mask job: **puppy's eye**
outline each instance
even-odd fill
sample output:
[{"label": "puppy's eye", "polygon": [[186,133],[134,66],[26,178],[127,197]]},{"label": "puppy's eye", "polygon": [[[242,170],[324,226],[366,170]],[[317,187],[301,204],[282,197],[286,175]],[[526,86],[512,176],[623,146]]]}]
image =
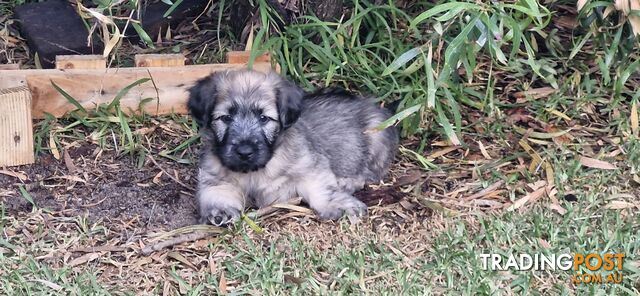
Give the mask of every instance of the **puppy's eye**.
[{"label": "puppy's eye", "polygon": [[264,123],[263,124],[268,122],[270,119],[270,118],[264,115],[261,115],[259,119],[260,123]]},{"label": "puppy's eye", "polygon": [[232,120],[232,116],[228,115],[221,115],[223,116],[219,116],[218,119],[225,123],[230,123]]}]

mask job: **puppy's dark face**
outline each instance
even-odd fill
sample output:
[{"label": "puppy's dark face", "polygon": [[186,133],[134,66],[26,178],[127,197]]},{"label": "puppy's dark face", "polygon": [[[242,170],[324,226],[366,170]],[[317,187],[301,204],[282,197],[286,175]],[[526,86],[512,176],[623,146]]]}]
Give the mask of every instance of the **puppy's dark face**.
[{"label": "puppy's dark face", "polygon": [[190,91],[188,106],[192,115],[201,129],[202,139],[212,151],[221,161],[223,165],[233,171],[245,173],[258,170],[266,166],[273,154],[278,136],[286,129],[295,123],[300,113],[301,102],[304,94],[301,89],[275,74],[267,74],[246,70],[229,72],[218,72],[199,81]]}]

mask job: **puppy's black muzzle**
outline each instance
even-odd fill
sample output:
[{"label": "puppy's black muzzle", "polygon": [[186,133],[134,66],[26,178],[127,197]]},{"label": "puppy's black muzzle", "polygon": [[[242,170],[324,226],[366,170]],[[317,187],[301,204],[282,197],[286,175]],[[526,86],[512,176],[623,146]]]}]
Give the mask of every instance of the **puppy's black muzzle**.
[{"label": "puppy's black muzzle", "polygon": [[238,157],[242,160],[246,161],[249,160],[255,155],[256,149],[255,145],[254,145],[250,143],[241,143],[235,147],[235,152]]}]

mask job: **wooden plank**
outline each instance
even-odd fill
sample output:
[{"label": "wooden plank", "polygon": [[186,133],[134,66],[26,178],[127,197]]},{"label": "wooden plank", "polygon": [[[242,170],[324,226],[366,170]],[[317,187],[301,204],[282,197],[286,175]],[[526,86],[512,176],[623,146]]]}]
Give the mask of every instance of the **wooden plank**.
[{"label": "wooden plank", "polygon": [[0,70],[18,70],[20,69],[19,64],[0,64]]},{"label": "wooden plank", "polygon": [[[233,51],[227,52],[226,59],[227,57],[227,63],[232,64],[248,64],[250,59],[251,51],[247,50],[248,51]],[[255,63],[271,63],[271,57],[269,53],[264,54],[256,57]],[[276,63],[274,69],[275,73],[280,73],[281,69],[280,65]]]},{"label": "wooden plank", "polygon": [[[227,52],[227,63],[232,64],[246,64],[248,63],[250,59],[251,51],[229,51],[231,52]],[[267,53],[256,57],[255,61],[256,63],[260,62],[269,63],[271,62],[271,58],[269,53]]]},{"label": "wooden plank", "polygon": [[[54,116],[59,117],[76,108],[51,85],[52,81],[75,99],[84,107],[89,109],[101,104],[110,103],[117,94],[127,86],[143,78],[150,78],[154,81],[147,81],[131,89],[126,95],[121,98],[120,104],[123,111],[130,112],[139,110],[142,100],[150,99],[140,108],[151,115],[174,113],[187,114],[186,102],[188,97],[188,89],[198,80],[216,71],[246,68],[246,64],[212,64],[210,65],[193,65],[181,67],[164,67],[124,68],[97,70],[82,70],[78,69],[62,70],[22,70],[0,71],[1,82],[0,87],[6,81],[11,81],[19,85],[26,82],[31,91],[32,99],[32,117],[37,118],[44,118],[45,113],[49,113]],[[253,69],[263,72],[271,71],[271,63],[255,63]]]},{"label": "wooden plank", "polygon": [[184,55],[180,54],[139,54],[135,56],[135,63],[136,67],[174,67],[185,66],[185,59]]},{"label": "wooden plank", "polygon": [[55,69],[106,69],[106,58],[101,55],[56,55]]},{"label": "wooden plank", "polygon": [[34,162],[33,142],[33,133],[31,115],[31,97],[29,89],[25,87],[5,89],[0,90],[0,167],[29,164]]}]

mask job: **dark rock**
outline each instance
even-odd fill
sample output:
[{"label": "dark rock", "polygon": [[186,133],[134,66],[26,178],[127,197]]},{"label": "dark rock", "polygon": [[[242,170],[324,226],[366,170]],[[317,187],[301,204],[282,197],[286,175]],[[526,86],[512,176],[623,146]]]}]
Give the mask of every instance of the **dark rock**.
[{"label": "dark rock", "polygon": [[314,15],[321,20],[326,21],[337,21],[343,12],[343,0],[307,0],[306,6],[307,8],[307,13]]},{"label": "dark rock", "polygon": [[[183,0],[165,19],[164,15],[171,6],[165,3],[161,2],[150,4],[143,8],[141,18],[142,26],[145,31],[154,41],[157,36],[159,31],[162,30],[163,34],[169,25],[174,28],[182,21],[188,17],[193,17],[202,13],[206,7],[208,2],[207,0]],[[134,30],[126,32],[128,36],[137,36]]]},{"label": "dark rock", "polygon": [[578,200],[576,196],[573,194],[568,194],[564,196],[564,199],[567,201],[572,202],[576,202]]},{"label": "dark rock", "polygon": [[14,9],[15,18],[20,21],[21,34],[25,38],[30,49],[34,54],[37,53],[41,64],[44,68],[53,68],[55,65],[55,55],[86,54],[102,53],[102,45],[94,42],[92,47],[87,46],[88,31],[81,18],[76,11],[67,1],[52,0],[50,1],[26,4],[18,6]]},{"label": "dark rock", "polygon": [[[324,21],[337,21],[344,12],[343,0],[287,0],[283,1],[273,0],[266,0],[266,2],[281,18],[276,18],[277,26],[283,27],[292,23],[298,16],[305,15],[313,15]],[[258,2],[246,0],[234,0],[230,12],[230,27],[232,32],[238,36],[240,40],[244,40],[247,36],[252,16],[257,13],[258,6],[251,5]]]}]

